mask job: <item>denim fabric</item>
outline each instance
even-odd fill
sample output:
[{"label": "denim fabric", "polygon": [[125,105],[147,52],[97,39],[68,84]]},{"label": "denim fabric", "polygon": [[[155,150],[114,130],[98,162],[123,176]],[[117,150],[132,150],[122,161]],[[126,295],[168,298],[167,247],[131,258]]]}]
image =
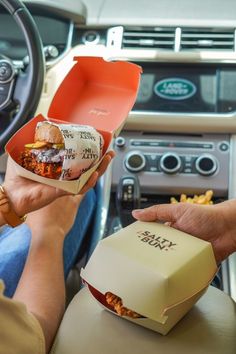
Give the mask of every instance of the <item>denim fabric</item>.
[{"label": "denim fabric", "polygon": [[[29,249],[31,237],[31,231],[25,223],[13,229],[6,226],[0,229],[0,278],[5,282],[5,296],[12,297],[14,293],[23,270]],[[94,190],[90,190],[85,196],[82,201],[73,226],[65,239],[63,253],[65,278],[77,259],[78,252],[84,238],[94,212],[96,203],[96,195]]]},{"label": "denim fabric", "polygon": [[4,294],[10,298],[14,293],[25,264],[30,244],[31,236],[30,230],[26,224],[23,224],[13,229],[9,227],[5,227],[1,230],[0,237],[0,279],[4,280],[5,288]]},{"label": "denim fabric", "polygon": [[88,228],[92,221],[93,213],[95,212],[96,202],[96,195],[94,190],[90,190],[85,196],[82,201],[78,212],[76,218],[75,222],[72,228],[66,237],[64,243],[63,255],[64,261],[64,267],[65,277],[66,277],[77,259],[78,253],[82,244],[85,235]]}]

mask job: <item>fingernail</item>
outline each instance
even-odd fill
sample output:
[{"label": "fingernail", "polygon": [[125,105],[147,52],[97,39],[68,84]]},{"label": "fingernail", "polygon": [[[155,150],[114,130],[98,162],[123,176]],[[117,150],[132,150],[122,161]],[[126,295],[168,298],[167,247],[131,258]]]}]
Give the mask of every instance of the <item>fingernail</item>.
[{"label": "fingernail", "polygon": [[164,225],[169,226],[171,226],[171,222],[165,222]]},{"label": "fingernail", "polygon": [[142,209],[137,209],[132,211],[134,212],[132,213],[139,214],[142,212]]}]

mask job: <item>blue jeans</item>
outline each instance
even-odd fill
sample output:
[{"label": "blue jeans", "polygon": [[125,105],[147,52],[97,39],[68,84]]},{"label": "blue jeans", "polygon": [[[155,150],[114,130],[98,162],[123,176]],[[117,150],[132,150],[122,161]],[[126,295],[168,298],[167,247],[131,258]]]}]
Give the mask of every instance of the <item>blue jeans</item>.
[{"label": "blue jeans", "polygon": [[[14,293],[24,268],[30,245],[31,237],[31,231],[25,223],[15,228],[5,227],[0,231],[0,279],[4,280],[5,288],[4,296],[12,297]],[[64,270],[65,276],[66,278],[70,270],[76,262],[78,254],[95,209],[96,201],[96,195],[94,190],[89,190],[83,199],[79,208],[74,225],[66,237],[64,243],[63,255],[64,261]]]}]

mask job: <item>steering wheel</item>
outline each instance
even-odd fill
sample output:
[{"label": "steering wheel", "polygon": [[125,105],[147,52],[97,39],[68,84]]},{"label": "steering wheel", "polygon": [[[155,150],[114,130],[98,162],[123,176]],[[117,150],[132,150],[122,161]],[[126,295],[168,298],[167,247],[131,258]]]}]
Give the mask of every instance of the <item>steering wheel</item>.
[{"label": "steering wheel", "polygon": [[32,17],[27,9],[20,0],[0,0],[0,2],[14,19],[23,33],[28,51],[29,59],[29,64],[25,71],[16,67],[11,59],[0,54],[0,155],[3,153],[5,144],[9,139],[27,120],[33,116],[37,107],[40,98],[44,80],[45,65],[42,42],[39,33]]}]

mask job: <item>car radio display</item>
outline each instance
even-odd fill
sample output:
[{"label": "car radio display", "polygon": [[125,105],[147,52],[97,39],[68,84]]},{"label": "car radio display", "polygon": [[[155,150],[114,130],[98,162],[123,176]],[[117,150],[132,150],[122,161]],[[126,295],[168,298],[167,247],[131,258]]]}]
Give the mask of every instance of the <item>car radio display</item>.
[{"label": "car radio display", "polygon": [[133,111],[170,112],[175,112],[179,113],[184,112],[201,113],[221,113],[230,112],[236,110],[236,90],[232,88],[236,86],[236,69],[224,69],[224,67],[196,65],[178,65],[148,64],[144,64],[143,69],[143,73],[136,102]]}]

